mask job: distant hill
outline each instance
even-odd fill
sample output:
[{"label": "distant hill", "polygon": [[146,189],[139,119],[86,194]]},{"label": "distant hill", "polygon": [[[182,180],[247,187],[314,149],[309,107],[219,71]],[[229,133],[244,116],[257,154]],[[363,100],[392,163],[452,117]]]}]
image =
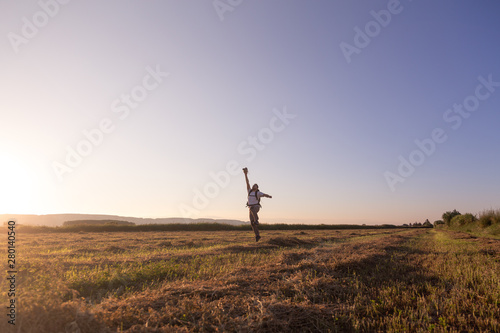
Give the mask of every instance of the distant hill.
[{"label": "distant hill", "polygon": [[67,226],[86,225],[136,225],[135,223],[126,221],[110,220],[76,220],[72,221],[65,221],[62,226]]},{"label": "distant hill", "polygon": [[127,217],[112,215],[82,214],[55,214],[39,215],[17,214],[0,214],[0,224],[2,225],[10,220],[15,220],[17,224],[47,226],[62,226],[64,222],[68,221],[83,220],[107,220],[131,222],[139,225],[142,224],[161,224],[184,223],[221,223],[233,225],[239,225],[246,224],[245,222],[237,220],[219,219],[209,219],[207,218],[195,219],[175,217],[171,218],[147,218]]}]

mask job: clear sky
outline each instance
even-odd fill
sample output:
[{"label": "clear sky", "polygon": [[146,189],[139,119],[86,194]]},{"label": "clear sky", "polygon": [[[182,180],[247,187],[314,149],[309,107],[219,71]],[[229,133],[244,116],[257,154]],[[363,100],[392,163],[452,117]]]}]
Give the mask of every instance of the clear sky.
[{"label": "clear sky", "polygon": [[250,180],[274,198],[262,200],[261,222],[344,223],[404,223],[438,219],[445,210],[477,213],[483,209],[499,208],[500,118],[500,2],[490,0],[314,1],[281,0],[153,1],[40,0],[0,2],[0,97],[0,213],[25,214],[81,213],[150,217],[204,217],[248,220],[245,183],[241,168],[248,166]]}]

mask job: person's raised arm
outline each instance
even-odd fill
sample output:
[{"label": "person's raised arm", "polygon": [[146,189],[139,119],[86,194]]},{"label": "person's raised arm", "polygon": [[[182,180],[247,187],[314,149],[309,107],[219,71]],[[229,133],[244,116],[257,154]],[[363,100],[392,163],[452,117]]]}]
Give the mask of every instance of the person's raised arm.
[{"label": "person's raised arm", "polygon": [[243,168],[243,170],[245,177],[247,188],[247,192],[249,192],[251,188],[250,185],[249,180],[247,174],[248,174],[248,170],[247,168]]}]

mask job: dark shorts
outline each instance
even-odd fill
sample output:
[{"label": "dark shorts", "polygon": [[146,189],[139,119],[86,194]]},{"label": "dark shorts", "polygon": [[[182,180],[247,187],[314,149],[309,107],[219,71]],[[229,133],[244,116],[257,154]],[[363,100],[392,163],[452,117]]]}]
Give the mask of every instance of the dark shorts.
[{"label": "dark shorts", "polygon": [[258,218],[258,213],[260,209],[260,205],[249,206],[249,212],[250,222],[253,224],[258,224],[259,216]]}]

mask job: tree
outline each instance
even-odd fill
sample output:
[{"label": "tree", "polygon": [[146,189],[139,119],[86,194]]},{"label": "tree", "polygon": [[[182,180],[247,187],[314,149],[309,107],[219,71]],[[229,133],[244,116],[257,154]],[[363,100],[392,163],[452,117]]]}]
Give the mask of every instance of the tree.
[{"label": "tree", "polygon": [[429,220],[427,218],[423,224],[423,227],[431,228],[433,227]]},{"label": "tree", "polygon": [[434,221],[434,227],[438,227],[439,225],[443,225],[446,223],[442,220],[438,220]]},{"label": "tree", "polygon": [[454,210],[450,212],[450,211],[445,212],[442,216],[443,220],[447,226],[450,226],[452,218],[456,216],[460,215],[462,214],[455,209]]}]

